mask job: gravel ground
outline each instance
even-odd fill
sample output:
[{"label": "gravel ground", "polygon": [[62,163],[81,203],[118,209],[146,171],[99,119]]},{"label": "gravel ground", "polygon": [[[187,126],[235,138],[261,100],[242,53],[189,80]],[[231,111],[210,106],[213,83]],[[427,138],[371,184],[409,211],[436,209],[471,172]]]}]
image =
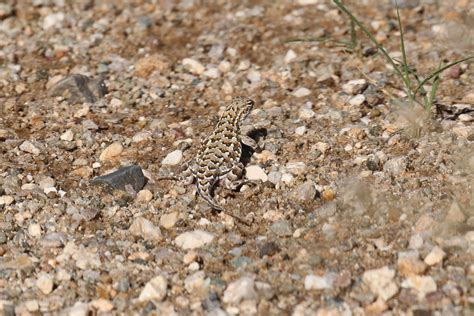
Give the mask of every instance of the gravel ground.
[{"label": "gravel ground", "polygon": [[[400,79],[361,33],[359,47],[348,47],[349,21],[327,0],[275,1],[212,1],[212,5],[193,0],[123,1],[5,0],[0,5],[0,310],[6,315],[87,315],[91,314],[212,315],[469,315],[474,311],[474,89],[474,69],[472,63],[459,64],[444,73],[432,115],[405,102]],[[257,103],[242,130],[257,141],[260,150],[245,149],[246,176],[258,184],[242,187],[238,193],[217,188],[216,199],[228,210],[252,222],[248,227],[223,214],[215,214],[195,193],[195,187],[156,179],[176,170],[195,154],[201,139],[211,131],[225,105],[234,95],[246,95]],[[469,0],[432,1],[400,1],[408,58],[420,74],[474,52],[473,5]],[[394,57],[400,58],[399,38],[393,1],[346,1]]]}]

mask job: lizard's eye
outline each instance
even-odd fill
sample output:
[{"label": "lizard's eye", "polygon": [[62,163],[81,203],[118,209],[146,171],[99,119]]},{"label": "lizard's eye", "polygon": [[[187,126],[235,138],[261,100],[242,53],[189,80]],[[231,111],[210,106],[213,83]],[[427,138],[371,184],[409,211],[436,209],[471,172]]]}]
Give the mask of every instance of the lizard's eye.
[{"label": "lizard's eye", "polygon": [[248,100],[247,103],[248,108],[249,107],[253,107],[254,105],[254,101],[252,100]]}]

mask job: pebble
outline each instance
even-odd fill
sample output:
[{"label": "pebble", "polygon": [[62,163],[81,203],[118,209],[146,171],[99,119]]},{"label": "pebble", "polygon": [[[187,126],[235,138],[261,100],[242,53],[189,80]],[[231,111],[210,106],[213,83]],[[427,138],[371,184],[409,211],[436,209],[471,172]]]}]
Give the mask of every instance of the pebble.
[{"label": "pebble", "polygon": [[292,191],[292,196],[297,200],[301,202],[307,202],[312,201],[315,197],[317,192],[313,181],[309,180],[298,186]]},{"label": "pebble", "polygon": [[356,80],[351,80],[342,86],[342,90],[346,93],[350,95],[356,95],[362,93],[365,88],[367,87],[367,83],[365,79],[354,79]]},{"label": "pebble", "polygon": [[153,197],[153,195],[151,191],[146,189],[142,190],[141,190],[137,193],[136,200],[138,203],[142,203],[145,204],[151,201]]},{"label": "pebble", "polygon": [[225,60],[224,60],[222,61],[221,61],[218,67],[219,71],[223,72],[221,73],[226,73],[230,71],[232,66],[231,63]]},{"label": "pebble", "polygon": [[162,165],[172,165],[172,166],[176,165],[180,163],[183,157],[183,154],[181,150],[176,150],[166,155],[168,156],[166,156],[162,161]]},{"label": "pebble", "polygon": [[268,175],[268,181],[276,185],[280,183],[282,177],[282,173],[278,171],[271,171]]},{"label": "pebble", "polygon": [[214,79],[220,78],[219,77],[221,76],[221,72],[217,69],[219,68],[208,68],[204,73],[203,72],[204,76]]},{"label": "pebble", "polygon": [[148,78],[153,72],[158,71],[162,73],[168,70],[170,64],[167,62],[167,58],[159,54],[151,54],[153,55],[146,56],[139,59],[135,64],[135,74],[140,77],[144,78]]},{"label": "pebble", "polygon": [[39,149],[30,142],[31,141],[26,140],[21,144],[19,148],[23,151],[34,155],[36,156],[40,154],[41,153],[40,149]]},{"label": "pebble", "polygon": [[254,69],[252,69],[248,71],[247,78],[252,84],[258,83],[261,79],[261,75],[260,72]]},{"label": "pebble", "polygon": [[68,101],[73,104],[82,102],[93,103],[97,102],[98,100],[106,95],[108,91],[106,86],[102,78],[90,78],[87,76],[79,74],[73,74],[65,78],[61,79],[52,85],[49,92],[49,96],[60,96],[67,97]]},{"label": "pebble", "polygon": [[205,67],[198,61],[194,59],[190,58],[184,58],[182,62],[182,63],[185,67],[187,69],[192,73],[199,75],[203,74],[205,70]]},{"label": "pebble", "polygon": [[35,312],[39,310],[39,305],[37,300],[33,299],[34,300],[29,300],[25,302],[25,306],[29,312]]},{"label": "pebble", "polygon": [[365,271],[362,277],[363,281],[369,288],[371,292],[375,294],[384,301],[386,301],[395,295],[398,291],[398,287],[394,280],[395,274],[395,270],[391,269],[387,266],[377,269]]},{"label": "pebble", "polygon": [[417,293],[420,300],[424,299],[427,293],[433,292],[437,290],[437,286],[435,281],[434,280],[431,276],[422,276],[414,275],[412,276],[408,276],[406,280],[402,282],[401,286],[405,288],[409,288],[414,289]]},{"label": "pebble", "polygon": [[151,300],[156,301],[162,301],[165,297],[167,293],[167,289],[168,283],[165,277],[161,275],[159,275],[150,280],[145,286],[141,292],[139,296],[139,301],[146,302]]},{"label": "pebble", "polygon": [[263,244],[259,249],[259,256],[262,257],[267,256],[271,256],[277,253],[281,250],[277,243],[271,241]]},{"label": "pebble", "polygon": [[308,96],[311,94],[311,91],[308,89],[304,87],[301,87],[297,89],[291,94],[294,96],[298,98],[300,98]]},{"label": "pebble", "polygon": [[427,265],[432,266],[442,262],[446,254],[440,247],[436,246],[435,246],[425,258],[424,261]]},{"label": "pebble", "polygon": [[195,231],[185,232],[176,237],[175,242],[177,246],[185,250],[190,249],[194,249],[199,248],[203,246],[212,242],[214,237],[211,233],[201,230],[193,230]]},{"label": "pebble", "polygon": [[152,222],[142,217],[136,217],[133,222],[129,229],[130,233],[131,233],[135,236],[140,237],[146,240],[155,241],[159,241],[163,238],[159,227],[155,226]]},{"label": "pebble", "polygon": [[306,131],[306,127],[304,126],[299,126],[301,127],[297,127],[295,130],[295,134],[300,136],[304,135]]},{"label": "pebble", "polygon": [[399,272],[402,276],[419,275],[424,273],[426,269],[426,264],[419,260],[417,251],[409,251],[407,252],[402,252],[398,254],[398,258],[397,263]]},{"label": "pebble", "polygon": [[422,236],[419,234],[416,234],[412,235],[409,241],[409,248],[412,249],[420,249],[423,245],[424,241]]},{"label": "pebble", "polygon": [[42,177],[38,184],[39,184],[39,187],[44,190],[44,189],[54,187],[55,185],[55,180],[53,178],[49,177]]},{"label": "pebble", "polygon": [[310,119],[314,117],[315,116],[315,112],[310,109],[306,108],[307,107],[302,107],[299,111],[299,118],[304,120],[305,119]]},{"label": "pebble", "polygon": [[185,278],[184,282],[184,286],[187,292],[193,295],[195,295],[200,296],[203,292],[206,286],[205,281],[205,272],[203,271],[198,271],[193,274],[192,274]]},{"label": "pebble", "polygon": [[90,306],[97,310],[100,313],[106,313],[112,311],[114,307],[113,303],[106,299],[101,298],[99,299],[93,300],[90,302]]},{"label": "pebble", "polygon": [[300,175],[305,173],[307,168],[306,164],[303,162],[299,162],[299,161],[297,162],[288,162],[285,167],[291,174],[296,175]]},{"label": "pebble", "polygon": [[179,213],[177,212],[170,212],[172,213],[163,214],[160,219],[160,226],[166,229],[170,229],[170,228],[174,227],[179,218]]},{"label": "pebble", "polygon": [[139,192],[145,185],[147,181],[140,167],[136,165],[129,166],[123,167],[114,172],[101,176],[95,178],[90,182],[93,184],[104,184],[112,186],[113,188],[126,191],[126,186],[130,184],[135,192]]},{"label": "pebble", "polygon": [[286,54],[284,58],[284,62],[287,64],[288,64],[295,60],[297,56],[295,52],[291,49],[289,49]]},{"label": "pebble", "polygon": [[36,224],[30,224],[28,228],[28,232],[31,237],[36,238],[41,236],[42,232],[41,226],[40,225],[35,223]]},{"label": "pebble", "polygon": [[278,236],[281,237],[288,237],[293,235],[293,231],[289,222],[289,221],[282,219],[276,221],[270,226],[270,230]]},{"label": "pebble", "polygon": [[250,277],[243,277],[229,284],[224,292],[223,302],[234,305],[238,304],[244,300],[256,300],[258,297],[257,293],[255,290],[255,285],[254,280]]},{"label": "pebble", "polygon": [[393,176],[397,176],[400,175],[406,170],[407,166],[407,161],[405,157],[395,157],[397,158],[388,159],[390,160],[386,161],[383,167],[383,170]]},{"label": "pebble", "polygon": [[268,177],[264,170],[259,166],[257,165],[250,165],[245,168],[246,172],[246,178],[252,181],[255,180],[261,180],[262,182],[266,182],[268,179]]},{"label": "pebble", "polygon": [[54,27],[56,28],[60,28],[62,27],[62,23],[65,19],[65,14],[61,12],[57,12],[59,13],[52,13],[46,16],[43,21],[42,25],[43,29],[47,30]]},{"label": "pebble", "polygon": [[67,314],[69,316],[85,316],[89,315],[89,308],[88,304],[80,301],[77,301],[73,306],[68,309]]},{"label": "pebble", "polygon": [[132,137],[132,143],[138,143],[146,141],[150,141],[152,138],[152,133],[148,131],[144,131],[136,134]]},{"label": "pebble", "polygon": [[349,104],[352,106],[358,106],[362,105],[365,101],[365,96],[363,94],[359,94],[353,97],[349,100]]},{"label": "pebble", "polygon": [[119,142],[114,142],[107,147],[103,150],[99,157],[99,160],[104,161],[112,160],[113,159],[120,155],[123,151],[123,147],[121,143]]},{"label": "pebble", "polygon": [[13,13],[13,9],[11,5],[10,4],[2,3],[0,5],[0,19],[1,19],[5,18],[9,16]]},{"label": "pebble", "polygon": [[38,278],[36,282],[36,286],[38,287],[43,294],[49,294],[52,292],[54,284],[52,276],[46,273],[41,273]]},{"label": "pebble", "polygon": [[311,275],[307,275],[305,278],[304,282],[304,286],[306,290],[318,290],[331,289],[333,288],[331,280],[326,276]]},{"label": "pebble", "polygon": [[67,131],[63,133],[60,137],[61,140],[67,141],[69,142],[73,140],[74,138],[74,134],[71,130],[67,130]]},{"label": "pebble", "polygon": [[13,203],[14,199],[14,197],[9,195],[2,195],[4,196],[0,196],[0,205],[9,205]]}]

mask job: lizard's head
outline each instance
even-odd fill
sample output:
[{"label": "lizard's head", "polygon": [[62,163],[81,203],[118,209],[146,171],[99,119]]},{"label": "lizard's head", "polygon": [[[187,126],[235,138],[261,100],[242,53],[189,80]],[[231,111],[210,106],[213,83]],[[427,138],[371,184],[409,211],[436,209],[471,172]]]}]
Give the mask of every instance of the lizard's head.
[{"label": "lizard's head", "polygon": [[243,120],[249,115],[252,110],[254,105],[254,101],[248,98],[240,96],[238,96],[233,98],[231,103],[227,106],[226,111],[226,112],[230,112],[234,113],[235,116],[238,124],[242,123]]}]

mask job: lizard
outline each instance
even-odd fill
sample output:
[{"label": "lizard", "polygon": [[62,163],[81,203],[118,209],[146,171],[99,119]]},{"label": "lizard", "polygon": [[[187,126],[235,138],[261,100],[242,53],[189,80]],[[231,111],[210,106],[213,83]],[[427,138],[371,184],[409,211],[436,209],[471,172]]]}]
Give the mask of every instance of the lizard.
[{"label": "lizard", "polygon": [[[253,148],[257,147],[255,141],[246,135],[241,135],[240,128],[242,123],[252,110],[254,105],[254,101],[245,97],[239,96],[233,98],[231,102],[227,105],[212,133],[203,141],[197,155],[184,164],[184,170],[177,176],[161,177],[157,180],[176,180],[181,182],[185,185],[189,185],[195,182],[199,196],[204,199],[211,208],[220,212],[225,212],[224,208],[217,203],[212,196],[213,189],[218,182],[222,180],[225,187],[234,190],[247,181],[241,179],[244,170],[244,166],[240,160],[242,152],[242,143]],[[245,223],[245,220],[227,212],[225,213]]]}]

